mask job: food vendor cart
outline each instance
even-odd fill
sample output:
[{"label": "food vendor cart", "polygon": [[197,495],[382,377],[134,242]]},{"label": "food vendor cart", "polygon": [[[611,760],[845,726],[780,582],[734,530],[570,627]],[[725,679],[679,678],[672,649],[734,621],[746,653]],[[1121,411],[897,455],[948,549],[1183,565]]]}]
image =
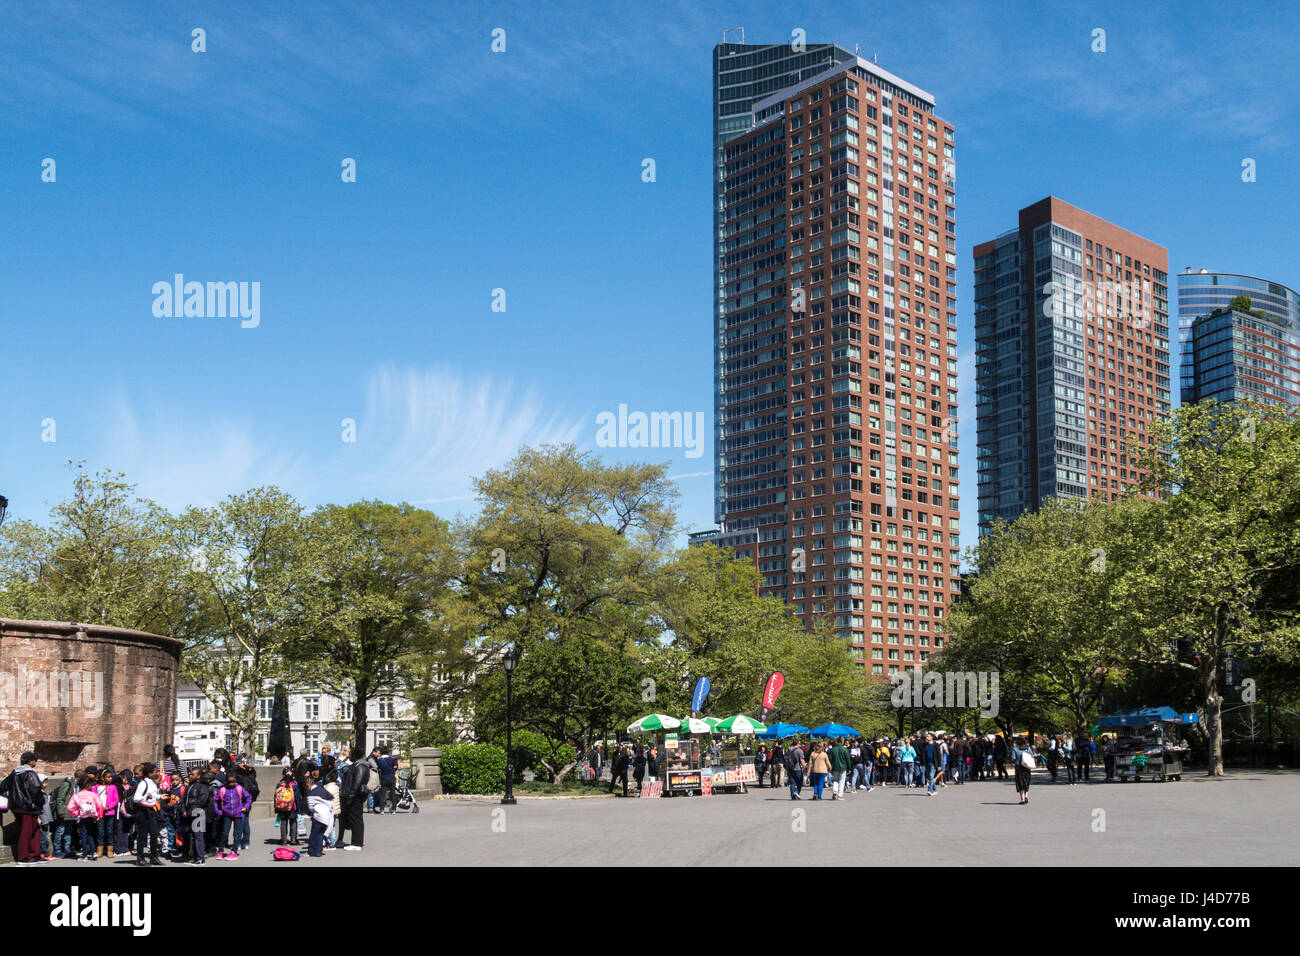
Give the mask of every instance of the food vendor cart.
[{"label": "food vendor cart", "polygon": [[734,741],[719,746],[717,758],[705,759],[706,771],[709,776],[710,792],[746,792],[748,784],[758,782],[753,754],[743,754],[740,737],[751,737],[766,730],[766,726],[755,719],[742,715],[735,715],[717,723],[713,732],[722,735],[735,737]]},{"label": "food vendor cart", "polygon": [[705,787],[703,770],[701,766],[699,741],[689,737],[677,737],[670,735],[665,738],[660,760],[660,775],[663,796],[688,795],[703,793]]},{"label": "food vendor cart", "polygon": [[705,756],[706,774],[709,778],[711,792],[746,792],[748,783],[757,783],[757,775],[752,754],[743,754],[740,742],[723,743],[719,748],[719,757],[713,760]]},{"label": "food vendor cart", "polygon": [[1161,781],[1181,779],[1183,759],[1189,749],[1181,734],[1184,726],[1198,723],[1198,714],[1179,714],[1170,707],[1149,707],[1125,711],[1100,719],[1099,727],[1116,735],[1115,761],[1116,778],[1121,782],[1132,780],[1136,782],[1144,778]]}]

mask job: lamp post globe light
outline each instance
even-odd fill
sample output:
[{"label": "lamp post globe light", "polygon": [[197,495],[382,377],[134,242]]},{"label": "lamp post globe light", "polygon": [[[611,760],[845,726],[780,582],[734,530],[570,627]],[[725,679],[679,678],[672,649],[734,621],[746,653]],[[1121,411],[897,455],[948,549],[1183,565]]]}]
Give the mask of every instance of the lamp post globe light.
[{"label": "lamp post globe light", "polygon": [[513,794],[512,737],[512,673],[520,657],[512,644],[503,655],[503,664],[506,672],[507,694],[507,740],[505,792],[500,804],[513,805],[517,803]]}]

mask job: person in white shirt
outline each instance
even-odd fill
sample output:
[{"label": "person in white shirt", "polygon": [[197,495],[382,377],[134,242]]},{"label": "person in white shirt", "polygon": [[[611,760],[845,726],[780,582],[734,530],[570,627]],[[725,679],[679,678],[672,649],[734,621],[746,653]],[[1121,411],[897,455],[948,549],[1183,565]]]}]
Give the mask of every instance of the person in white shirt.
[{"label": "person in white shirt", "polygon": [[[134,832],[136,837],[135,862],[137,866],[163,865],[159,852],[159,808],[161,769],[155,764],[147,763],[142,766],[142,773],[132,792],[133,812],[135,824]],[[149,856],[147,860],[145,851],[146,835],[149,840]]]}]

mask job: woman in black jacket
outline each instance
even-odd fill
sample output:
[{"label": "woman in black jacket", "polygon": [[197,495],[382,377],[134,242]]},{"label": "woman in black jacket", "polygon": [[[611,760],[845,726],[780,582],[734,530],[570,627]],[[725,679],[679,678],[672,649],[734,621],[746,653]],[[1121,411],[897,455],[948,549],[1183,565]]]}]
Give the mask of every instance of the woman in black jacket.
[{"label": "woman in black jacket", "polygon": [[209,774],[196,768],[190,772],[182,806],[183,846],[182,854],[191,864],[200,865],[206,863],[206,830],[212,815],[212,795]]},{"label": "woman in black jacket", "polygon": [[644,749],[638,744],[635,755],[633,776],[636,782],[637,792],[641,791],[644,778],[646,774],[647,761]]},{"label": "woman in black jacket", "polygon": [[[364,844],[364,812],[366,804],[366,787],[369,777],[370,769],[361,750],[355,747],[349,751],[349,764],[341,783],[340,796],[342,819],[339,825],[339,842],[335,845],[343,849],[360,850]],[[350,842],[345,842],[348,831],[352,836]]]}]

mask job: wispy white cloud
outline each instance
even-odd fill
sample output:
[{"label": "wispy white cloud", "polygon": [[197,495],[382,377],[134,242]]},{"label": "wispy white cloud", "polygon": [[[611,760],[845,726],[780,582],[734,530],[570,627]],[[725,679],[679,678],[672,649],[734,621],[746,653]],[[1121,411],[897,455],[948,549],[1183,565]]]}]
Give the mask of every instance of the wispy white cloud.
[{"label": "wispy white cloud", "polygon": [[285,448],[269,435],[259,434],[256,424],[223,416],[175,412],[163,401],[150,401],[148,412],[140,412],[124,392],[119,389],[104,405],[100,447],[94,451],[95,460],[87,463],[93,468],[105,467],[123,473],[138,484],[139,493],[175,510],[189,505],[210,506],[228,495],[261,485],[276,485],[294,494],[309,472],[298,452]]},{"label": "wispy white cloud", "polygon": [[375,370],[368,378],[366,412],[358,422],[357,457],[363,461],[355,483],[384,497],[435,503],[471,500],[471,479],[507,462],[522,446],[555,443],[576,443],[584,428],[582,421],[548,409],[546,400],[537,391],[486,375],[472,376],[446,369],[421,369],[386,366]]},{"label": "wispy white cloud", "polygon": [[335,427],[322,431],[318,423],[255,415],[239,417],[201,408],[177,409],[155,394],[122,388],[109,394],[96,421],[86,423],[99,437],[90,445],[77,449],[92,470],[106,468],[123,473],[138,485],[139,493],[175,511],[190,505],[209,506],[231,494],[262,485],[276,485],[308,505],[373,498],[432,506],[473,502],[472,479],[506,463],[525,445],[577,443],[585,424],[576,417],[550,410],[541,393],[489,375],[476,376],[447,370],[389,366],[378,368],[357,384],[363,394],[365,413],[357,418],[355,443],[342,442]]},{"label": "wispy white cloud", "polygon": [[[236,3],[204,11],[166,2],[139,8],[83,1],[50,8],[12,11],[0,40],[0,56],[10,67],[0,97],[10,122],[44,130],[51,112],[67,112],[83,123],[141,130],[201,121],[205,127],[248,128],[285,141],[346,121],[418,123],[474,115],[484,96],[513,88],[536,100],[558,102],[589,89],[592,82],[616,81],[656,70],[658,84],[689,84],[680,71],[662,69],[663,55],[714,33],[706,15],[685,5],[663,17],[657,42],[647,44],[635,29],[591,29],[608,12],[598,8],[555,10],[524,4],[488,15],[455,7],[378,0],[362,5],[268,6]],[[206,29],[206,53],[192,53],[190,30]],[[506,53],[492,53],[492,29],[506,30]]]}]

